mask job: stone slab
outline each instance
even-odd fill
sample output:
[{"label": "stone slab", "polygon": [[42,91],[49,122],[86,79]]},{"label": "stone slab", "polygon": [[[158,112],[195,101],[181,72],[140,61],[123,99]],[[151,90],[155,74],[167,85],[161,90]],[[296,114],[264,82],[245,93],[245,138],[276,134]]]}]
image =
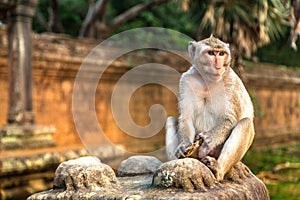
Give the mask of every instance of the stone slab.
[{"label": "stone slab", "polygon": [[46,126],[31,124],[25,125],[9,124],[0,128],[0,150],[25,149],[35,148],[48,147],[55,146],[55,143],[51,136],[55,133],[55,128],[52,126]]}]

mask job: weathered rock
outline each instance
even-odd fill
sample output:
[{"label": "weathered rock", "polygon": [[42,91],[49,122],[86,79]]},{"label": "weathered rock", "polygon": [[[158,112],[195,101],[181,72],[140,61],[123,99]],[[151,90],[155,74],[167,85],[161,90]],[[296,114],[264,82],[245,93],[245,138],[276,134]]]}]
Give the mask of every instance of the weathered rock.
[{"label": "weathered rock", "polygon": [[163,187],[164,188],[171,187],[182,188],[191,192],[199,189],[204,191],[216,184],[216,179],[212,173],[204,164],[197,160],[192,158],[185,158],[187,159],[182,159],[170,161],[161,165],[160,167],[154,175],[153,180],[153,186]]},{"label": "weathered rock", "polygon": [[220,199],[251,199],[255,200],[260,199],[260,200],[269,199],[268,191],[262,181],[253,175],[247,166],[246,166],[240,162],[235,165],[226,175],[222,183],[217,182],[211,171],[202,163],[198,160],[191,158],[187,158],[185,159],[175,160],[162,164],[158,170],[154,175],[153,180],[153,186],[164,188],[174,187],[175,188],[182,188],[190,192],[194,192],[195,190],[202,191],[201,195],[198,195],[199,199],[213,199],[211,198]]},{"label": "weathered rock", "polygon": [[155,173],[161,164],[162,164],[161,161],[156,158],[152,156],[132,156],[127,159],[123,161],[122,161],[118,168],[117,175],[118,176],[131,176],[147,174],[151,174]]},{"label": "weathered rock", "polygon": [[110,188],[112,184],[117,184],[117,180],[114,172],[111,167],[107,165],[102,163],[97,157],[89,156],[85,156],[87,157],[83,157],[76,159],[67,161],[60,164],[57,169],[55,173],[54,184],[53,189],[61,189],[65,190],[69,192],[74,192],[82,190],[94,190],[96,191],[102,188]]},{"label": "weathered rock", "polygon": [[[232,168],[226,176],[223,182],[217,182],[213,175],[207,167],[198,160],[189,158],[171,161],[161,165],[153,177],[153,174],[118,177],[118,181],[110,177],[104,179],[111,180],[107,187],[92,187],[88,184],[95,184],[95,180],[102,183],[102,178],[97,178],[105,175],[104,170],[100,173],[91,172],[91,174],[87,175],[90,167],[98,166],[99,168],[103,167],[99,160],[90,161],[90,158],[83,158],[83,159],[69,162],[69,165],[64,164],[63,168],[66,172],[64,178],[57,178],[54,189],[35,194],[29,197],[28,200],[57,199],[222,199],[226,200],[237,199],[260,200],[269,200],[268,192],[264,184],[258,178],[254,176],[248,168],[240,162]],[[93,181],[85,181],[87,176],[92,176]],[[57,169],[57,173],[62,173],[62,170]],[[78,184],[81,189],[76,191]],[[77,169],[73,170],[70,174],[70,168]],[[76,183],[71,179],[77,179]]]}]

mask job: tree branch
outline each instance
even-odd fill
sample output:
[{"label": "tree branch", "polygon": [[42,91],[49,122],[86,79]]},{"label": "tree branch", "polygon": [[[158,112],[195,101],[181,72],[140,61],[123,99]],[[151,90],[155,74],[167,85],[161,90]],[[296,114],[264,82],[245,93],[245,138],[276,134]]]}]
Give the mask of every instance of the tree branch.
[{"label": "tree branch", "polygon": [[109,27],[111,32],[135,17],[141,13],[142,12],[150,9],[156,6],[169,2],[171,0],[153,0],[147,3],[142,3],[135,6],[129,9],[123,13],[117,16],[112,22]]},{"label": "tree branch", "polygon": [[40,11],[37,9],[36,12],[36,16],[37,22],[40,26],[41,28],[48,32],[49,32],[51,31],[48,25],[46,20]]},{"label": "tree branch", "polygon": [[51,27],[53,31],[53,32],[58,33],[62,33],[64,32],[64,28],[61,22],[60,17],[60,11],[57,0],[51,0],[51,6],[53,18],[52,25],[51,23]]},{"label": "tree branch", "polygon": [[88,33],[91,31],[91,27],[95,22],[100,13],[105,11],[106,10],[107,2],[110,0],[98,0],[95,4],[93,0],[89,1],[89,9],[79,33],[79,37],[83,37],[89,35]]},{"label": "tree branch", "polygon": [[274,172],[277,172],[284,169],[289,169],[291,168],[300,169],[300,163],[293,163],[288,162],[284,163],[281,163],[276,165],[273,169]]}]

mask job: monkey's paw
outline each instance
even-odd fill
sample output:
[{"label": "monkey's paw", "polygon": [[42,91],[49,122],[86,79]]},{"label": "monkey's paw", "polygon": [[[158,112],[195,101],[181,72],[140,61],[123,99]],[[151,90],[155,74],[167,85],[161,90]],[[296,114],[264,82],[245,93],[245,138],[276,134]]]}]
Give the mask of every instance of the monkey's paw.
[{"label": "monkey's paw", "polygon": [[223,176],[220,169],[219,164],[215,158],[208,156],[205,157],[200,160],[200,161],[208,167],[212,172],[215,176],[218,181],[222,181],[223,180]]},{"label": "monkey's paw", "polygon": [[199,144],[202,144],[204,139],[204,134],[205,136],[206,132],[200,132],[202,133],[197,133],[194,138],[194,142],[199,141]]},{"label": "monkey's paw", "polygon": [[194,142],[197,141],[199,141],[200,146],[199,151],[199,157],[200,159],[206,156],[211,152],[218,146],[216,142],[217,141],[213,139],[213,134],[210,132],[202,132],[195,135]]},{"label": "monkey's paw", "polygon": [[207,132],[202,132],[195,135],[194,142],[197,141],[199,141],[200,145],[204,148],[213,149],[216,145],[214,143],[215,140],[213,140],[213,136],[211,132],[209,131]]},{"label": "monkey's paw", "polygon": [[188,141],[184,142],[181,142],[177,148],[175,152],[175,156],[179,159],[188,157],[186,156],[188,153],[189,149],[188,147],[192,145],[192,143]]}]

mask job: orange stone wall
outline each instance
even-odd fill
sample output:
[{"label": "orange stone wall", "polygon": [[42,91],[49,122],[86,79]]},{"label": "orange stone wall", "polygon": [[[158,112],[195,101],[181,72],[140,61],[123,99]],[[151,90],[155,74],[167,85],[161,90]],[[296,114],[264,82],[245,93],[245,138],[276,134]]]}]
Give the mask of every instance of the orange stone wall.
[{"label": "orange stone wall", "polygon": [[[72,98],[73,86],[77,71],[86,56],[100,41],[96,41],[70,38],[65,36],[47,34],[43,35],[33,34],[33,83],[33,97],[34,111],[37,124],[55,126],[57,131],[54,135],[54,139],[59,146],[74,145],[81,144],[81,139],[77,133],[72,114]],[[256,135],[255,145],[262,145],[300,139],[300,75],[290,70],[271,66],[266,63],[243,68],[240,74],[253,100],[256,111],[255,125]],[[152,137],[143,139],[130,136],[120,130],[114,120],[111,110],[111,93],[121,76],[133,67],[141,64],[153,62],[166,64],[181,72],[189,68],[189,63],[176,55],[165,52],[150,50],[148,51],[134,52],[124,56],[114,62],[105,73],[98,85],[95,98],[95,105],[91,109],[91,113],[96,110],[98,120],[110,142],[121,145],[130,150],[137,152],[146,152],[164,147],[164,129]],[[150,84],[137,89],[130,100],[129,105],[131,117],[137,124],[144,126],[148,124],[150,119],[148,113],[152,104],[162,104],[168,115],[177,115],[177,98],[169,89],[156,84]],[[7,42],[4,28],[0,28],[0,126],[5,125],[6,121],[8,96],[7,65]],[[91,140],[97,141],[97,137],[87,136]],[[81,87],[88,87],[89,76],[85,84]],[[82,116],[83,123],[86,116]]]}]

